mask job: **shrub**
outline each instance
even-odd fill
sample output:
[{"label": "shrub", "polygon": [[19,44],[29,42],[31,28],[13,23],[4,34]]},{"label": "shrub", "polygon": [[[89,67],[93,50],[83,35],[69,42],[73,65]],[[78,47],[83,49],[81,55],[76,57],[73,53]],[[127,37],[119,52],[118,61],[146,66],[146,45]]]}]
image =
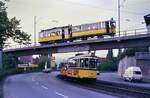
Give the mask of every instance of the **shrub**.
[{"label": "shrub", "polygon": [[103,71],[116,71],[117,69],[117,64],[115,60],[108,60],[103,62],[98,66],[98,70]]}]

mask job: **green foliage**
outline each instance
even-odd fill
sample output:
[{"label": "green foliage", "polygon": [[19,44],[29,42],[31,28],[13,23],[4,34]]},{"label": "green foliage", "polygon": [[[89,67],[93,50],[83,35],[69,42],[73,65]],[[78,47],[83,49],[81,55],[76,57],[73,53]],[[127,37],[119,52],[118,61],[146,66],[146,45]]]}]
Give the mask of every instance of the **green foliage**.
[{"label": "green foliage", "polygon": [[148,48],[130,48],[126,49],[123,53],[120,54],[120,58],[118,59],[122,59],[126,56],[130,57],[135,56],[135,53],[138,52],[148,52]]},{"label": "green foliage", "polygon": [[11,55],[7,55],[3,54],[3,61],[2,59],[3,65],[3,70],[0,70],[0,80],[9,75],[20,73],[19,69],[18,71],[16,67],[16,66],[19,62],[20,63],[17,58]]},{"label": "green foliage", "polygon": [[19,62],[17,58],[11,55],[7,55],[3,54],[3,61],[2,59],[3,65],[4,70],[5,69],[9,69],[16,68],[16,66]]},{"label": "green foliage", "polygon": [[117,60],[115,59],[113,60],[107,60],[103,62],[98,66],[98,70],[103,71],[116,71],[117,69]]},{"label": "green foliage", "polygon": [[19,28],[20,22],[20,20],[17,20],[16,17],[14,17],[11,19],[8,18],[7,13],[7,7],[5,7],[5,3],[1,1],[0,2],[0,47],[3,47],[5,43],[5,41],[6,41],[11,38],[12,38],[14,42],[16,42],[20,44],[29,44],[30,39],[30,35],[29,35],[23,31],[19,30],[22,28],[20,26]]},{"label": "green foliage", "polygon": [[8,69],[0,70],[0,81],[5,77],[11,75],[19,73],[21,73],[21,71],[20,71],[15,68],[10,68],[12,69]]},{"label": "green foliage", "polygon": [[39,58],[38,65],[39,69],[44,69],[45,65],[45,64],[48,60],[47,56],[40,56]]}]

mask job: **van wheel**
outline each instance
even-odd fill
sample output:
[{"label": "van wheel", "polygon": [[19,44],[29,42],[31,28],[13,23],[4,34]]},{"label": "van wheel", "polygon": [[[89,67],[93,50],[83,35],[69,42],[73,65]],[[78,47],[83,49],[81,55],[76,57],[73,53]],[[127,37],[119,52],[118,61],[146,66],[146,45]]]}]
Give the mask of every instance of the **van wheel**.
[{"label": "van wheel", "polygon": [[129,81],[132,82],[132,78],[129,78]]}]

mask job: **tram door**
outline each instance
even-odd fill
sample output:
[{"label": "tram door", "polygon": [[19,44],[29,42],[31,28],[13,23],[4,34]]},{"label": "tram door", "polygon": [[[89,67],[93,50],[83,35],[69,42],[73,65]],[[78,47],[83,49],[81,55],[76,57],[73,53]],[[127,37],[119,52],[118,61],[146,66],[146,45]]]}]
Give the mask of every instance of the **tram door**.
[{"label": "tram door", "polygon": [[106,33],[109,33],[109,22],[107,20],[105,23],[106,31]]},{"label": "tram door", "polygon": [[62,39],[65,39],[65,31],[66,30],[62,29]]}]

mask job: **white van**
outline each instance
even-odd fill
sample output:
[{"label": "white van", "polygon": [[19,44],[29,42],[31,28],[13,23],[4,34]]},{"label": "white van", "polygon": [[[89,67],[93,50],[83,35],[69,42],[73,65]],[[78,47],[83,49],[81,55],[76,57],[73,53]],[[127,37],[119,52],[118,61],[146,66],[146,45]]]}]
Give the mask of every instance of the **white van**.
[{"label": "white van", "polygon": [[129,67],[126,69],[124,74],[123,75],[124,80],[133,81],[141,81],[142,79],[142,72],[140,68],[141,67],[137,67],[133,66],[135,67]]}]

